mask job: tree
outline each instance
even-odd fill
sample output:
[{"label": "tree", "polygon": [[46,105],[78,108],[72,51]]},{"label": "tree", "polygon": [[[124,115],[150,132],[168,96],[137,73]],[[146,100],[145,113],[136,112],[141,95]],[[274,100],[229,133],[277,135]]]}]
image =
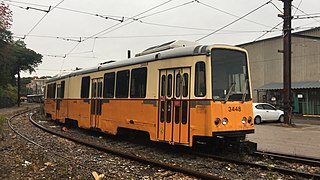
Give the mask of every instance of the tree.
[{"label": "tree", "polygon": [[13,91],[14,88],[16,88],[16,82],[15,75],[18,75],[17,81],[18,83],[17,89],[18,95],[18,105],[20,105],[20,71],[29,71],[30,73],[34,72],[36,67],[42,62],[42,55],[37,53],[30,49],[26,48],[26,44],[22,41],[13,41],[12,37],[12,33],[8,30],[12,24],[12,11],[8,8],[10,7],[2,2],[0,4],[0,96],[4,96],[8,97],[5,92]]},{"label": "tree", "polygon": [[12,43],[12,34],[8,29],[10,28],[12,21],[12,13],[8,6],[9,5],[5,5],[2,1],[2,3],[0,3],[0,88],[6,86],[9,82],[10,84],[14,83],[13,78],[11,73],[13,70],[12,66],[13,62],[13,60],[11,54],[10,44]]},{"label": "tree", "polygon": [[16,41],[12,46],[12,47],[14,51],[14,57],[16,62],[14,67],[15,67],[14,71],[18,76],[17,80],[18,92],[18,106],[20,106],[20,72],[23,71],[29,71],[30,75],[33,72],[35,72],[35,67],[37,67],[41,62],[42,64],[42,55],[37,53],[34,51],[30,49],[26,48],[26,44],[22,41]]}]

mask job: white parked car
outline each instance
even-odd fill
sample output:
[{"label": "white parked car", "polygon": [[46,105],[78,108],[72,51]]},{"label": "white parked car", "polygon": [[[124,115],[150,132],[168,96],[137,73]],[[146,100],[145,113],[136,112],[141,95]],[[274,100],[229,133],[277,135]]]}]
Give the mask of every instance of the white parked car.
[{"label": "white parked car", "polygon": [[278,110],[273,106],[271,104],[265,103],[253,103],[253,108],[254,120],[255,124],[259,124],[263,122],[264,121],[275,121],[284,122],[284,113],[282,110]]}]

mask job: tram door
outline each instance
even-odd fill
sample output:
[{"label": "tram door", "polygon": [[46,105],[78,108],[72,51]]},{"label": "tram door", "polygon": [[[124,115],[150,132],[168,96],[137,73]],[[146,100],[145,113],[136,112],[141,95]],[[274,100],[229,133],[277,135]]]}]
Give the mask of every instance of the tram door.
[{"label": "tram door", "polygon": [[56,119],[60,119],[60,109],[61,99],[62,101],[61,96],[61,84],[57,84],[57,88],[56,93],[57,91],[56,102]]},{"label": "tram door", "polygon": [[61,100],[65,99],[64,98],[65,90],[65,81],[62,81],[61,84],[57,84],[56,87],[57,87],[56,92],[57,92],[56,97],[56,119],[61,119],[66,118],[67,114],[67,109],[66,102]]},{"label": "tram door", "polygon": [[97,79],[92,79],[91,100],[91,107],[90,126],[94,128],[97,127],[99,121],[101,117],[102,105],[102,92],[103,82],[103,78],[99,78]]},{"label": "tram door", "polygon": [[180,69],[161,70],[160,75],[159,106],[158,132],[158,139],[166,141],[173,143],[181,143],[185,144],[189,143],[190,134],[189,119],[189,110],[190,88],[190,68],[178,68]]}]

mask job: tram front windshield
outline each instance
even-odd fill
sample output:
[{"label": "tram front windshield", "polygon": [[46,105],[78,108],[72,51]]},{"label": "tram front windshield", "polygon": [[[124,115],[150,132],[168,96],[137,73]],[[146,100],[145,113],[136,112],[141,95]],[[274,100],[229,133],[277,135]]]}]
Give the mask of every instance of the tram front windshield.
[{"label": "tram front windshield", "polygon": [[212,87],[212,91],[213,99],[219,101],[246,101],[250,99],[250,95],[247,62],[246,53],[240,51],[225,49],[212,49],[211,52]]}]

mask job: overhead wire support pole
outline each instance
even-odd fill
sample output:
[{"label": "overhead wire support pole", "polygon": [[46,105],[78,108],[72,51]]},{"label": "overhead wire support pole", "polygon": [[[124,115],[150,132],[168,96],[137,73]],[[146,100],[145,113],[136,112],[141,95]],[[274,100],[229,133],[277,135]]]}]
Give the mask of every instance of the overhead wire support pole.
[{"label": "overhead wire support pole", "polygon": [[284,14],[279,16],[281,16],[284,20],[283,27],[283,89],[284,115],[284,122],[289,125],[293,124],[292,123],[292,104],[291,83],[291,30],[292,32],[291,23],[292,17],[291,12],[292,4],[292,0],[281,0],[284,4]]}]

